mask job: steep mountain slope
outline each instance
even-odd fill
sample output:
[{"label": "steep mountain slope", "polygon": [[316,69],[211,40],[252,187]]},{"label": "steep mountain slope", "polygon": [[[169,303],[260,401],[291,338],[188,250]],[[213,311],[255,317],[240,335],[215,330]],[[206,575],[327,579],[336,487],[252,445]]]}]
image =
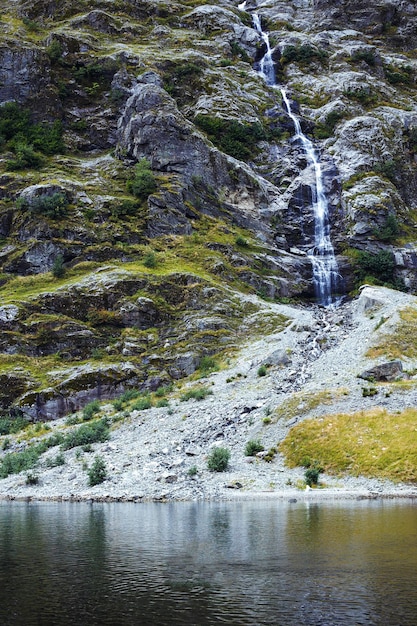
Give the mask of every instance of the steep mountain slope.
[{"label": "steep mountain slope", "polygon": [[319,150],[330,213],[331,233],[346,291],[365,276],[416,292],[415,262],[417,113],[416,90],[416,9],[413,2],[374,1],[366,9],[357,2],[247,2],[243,9],[226,0],[206,4],[196,1],[95,2],[1,1],[0,33],[0,223],[1,247],[0,367],[2,408],[18,407],[32,419],[47,419],[74,411],[93,399],[114,397],[129,387],[153,390],[196,371],[206,357],[232,350],[243,338],[282,323],[281,316],[263,319],[263,304],[240,297],[248,292],[275,299],[313,296],[311,263],[307,254],[313,248],[312,174],[299,143],[292,141],[293,123],[282,105],[280,90],[267,85],[257,70],[266,46],[253,25],[252,14],[255,10],[269,33],[279,82],[287,86],[294,110]]}]

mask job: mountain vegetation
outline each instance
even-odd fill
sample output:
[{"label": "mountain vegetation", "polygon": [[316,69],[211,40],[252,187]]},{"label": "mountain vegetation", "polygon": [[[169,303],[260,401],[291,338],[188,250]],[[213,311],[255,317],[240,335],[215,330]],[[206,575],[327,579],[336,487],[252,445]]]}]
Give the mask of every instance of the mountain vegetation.
[{"label": "mountain vegetation", "polygon": [[[343,282],[342,293],[350,298],[363,282],[416,293],[417,159],[417,9],[414,2],[332,0],[268,0],[240,5],[230,0],[174,0],[82,1],[0,0],[0,423],[13,434],[13,419],[42,422],[77,412],[95,401],[114,400],[124,407],[123,393],[143,394],[135,402],[167,402],[164,394],[158,399],[150,395],[185,378],[215,372],[227,362],[243,342],[286,327],[289,318],[283,313],[265,313],[264,303],[313,303],[314,293],[310,255],[314,246],[312,173],[299,142],[293,141],[294,127],[278,88],[267,84],[259,71],[266,44],[253,22],[254,11],[269,36],[278,84],[285,86],[304,133],[313,141],[319,156],[330,216],[330,232]],[[211,391],[204,386],[184,392],[184,399],[204,399]],[[268,364],[259,363],[258,377],[268,376]]]}]

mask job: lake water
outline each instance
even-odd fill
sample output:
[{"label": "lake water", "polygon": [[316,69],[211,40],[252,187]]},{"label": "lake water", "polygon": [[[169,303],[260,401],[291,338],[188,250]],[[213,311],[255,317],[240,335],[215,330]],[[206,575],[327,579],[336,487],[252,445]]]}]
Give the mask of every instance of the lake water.
[{"label": "lake water", "polygon": [[205,625],[209,624],[299,626],[353,626],[360,625],[413,626],[417,625],[417,502],[369,501],[355,502],[291,503],[267,500],[251,502],[147,504],[0,503],[0,625],[75,625],[79,626],[104,625]]}]

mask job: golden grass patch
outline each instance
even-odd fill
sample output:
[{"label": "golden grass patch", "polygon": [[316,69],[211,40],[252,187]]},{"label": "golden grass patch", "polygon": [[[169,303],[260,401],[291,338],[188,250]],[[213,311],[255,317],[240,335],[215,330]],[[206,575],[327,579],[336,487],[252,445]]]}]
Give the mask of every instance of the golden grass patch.
[{"label": "golden grass patch", "polygon": [[380,408],[349,414],[336,414],[317,419],[307,420],[293,427],[284,441],[280,443],[279,450],[285,455],[288,466],[293,467],[304,464],[305,459],[318,462],[327,472],[335,474],[343,473],[390,479],[396,481],[417,482],[417,409],[410,408],[398,413],[390,413]]}]

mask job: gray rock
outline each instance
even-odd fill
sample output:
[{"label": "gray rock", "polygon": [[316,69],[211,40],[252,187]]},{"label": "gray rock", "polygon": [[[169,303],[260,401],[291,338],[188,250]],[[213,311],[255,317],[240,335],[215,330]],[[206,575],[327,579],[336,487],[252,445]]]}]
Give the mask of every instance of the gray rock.
[{"label": "gray rock", "polygon": [[265,365],[278,366],[284,366],[290,364],[291,360],[289,357],[287,352],[283,349],[278,349],[272,353],[263,361]]},{"label": "gray rock", "polygon": [[370,369],[365,371],[358,375],[359,378],[370,381],[394,381],[404,376],[402,362],[397,360],[376,365]]},{"label": "gray rock", "polygon": [[14,326],[19,317],[19,308],[15,305],[5,305],[0,307],[0,328],[9,328]]},{"label": "gray rock", "polygon": [[174,360],[173,364],[168,370],[172,377],[178,379],[187,376],[191,375],[197,368],[199,363],[199,359],[193,352],[188,352],[183,354],[177,355]]}]

